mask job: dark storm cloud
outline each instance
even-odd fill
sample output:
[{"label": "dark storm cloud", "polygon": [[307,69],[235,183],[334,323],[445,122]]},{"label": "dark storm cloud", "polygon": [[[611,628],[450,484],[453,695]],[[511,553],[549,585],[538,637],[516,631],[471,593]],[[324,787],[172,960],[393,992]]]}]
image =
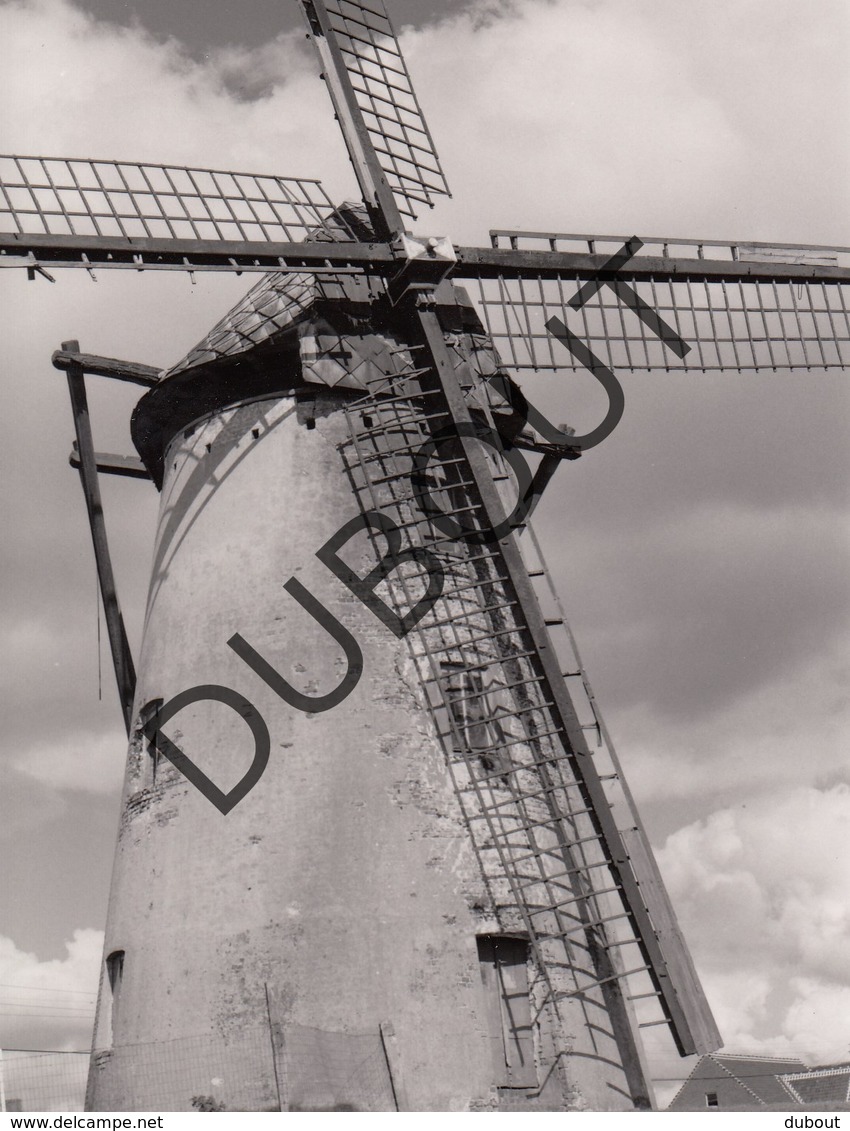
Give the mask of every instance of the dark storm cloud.
[{"label": "dark storm cloud", "polygon": [[[820,656],[843,630],[850,605],[845,527],[848,492],[846,445],[850,427],[850,393],[844,375],[776,374],[623,375],[627,409],[622,423],[606,443],[560,471],[535,520],[552,558],[565,604],[589,655],[599,656],[605,678],[624,707],[643,701],[664,714],[697,717],[718,709]],[[571,419],[568,376],[558,397],[553,384],[540,386],[539,402],[554,420]]]},{"label": "dark storm cloud", "polygon": [[[203,4],[158,0],[78,0],[79,7],[97,18],[127,27],[140,26],[157,38],[173,37],[179,40],[193,57],[200,57],[211,50],[225,46],[256,48],[268,43],[284,32],[302,28],[303,22],[296,0],[203,0]],[[469,6],[469,0],[388,0],[387,9],[396,28],[408,25],[421,26]]]}]

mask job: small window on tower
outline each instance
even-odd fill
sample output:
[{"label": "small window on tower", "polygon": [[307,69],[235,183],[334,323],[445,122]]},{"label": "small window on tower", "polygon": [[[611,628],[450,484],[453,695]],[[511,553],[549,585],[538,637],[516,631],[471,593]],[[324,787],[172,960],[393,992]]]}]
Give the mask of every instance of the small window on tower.
[{"label": "small window on tower", "polygon": [[[141,708],[139,726],[142,732],[147,724],[157,713],[164,701],[161,697],[150,701]],[[153,784],[156,783],[157,770],[161,757],[155,743],[145,738],[146,750],[151,760]]]},{"label": "small window on tower", "polygon": [[488,776],[502,776],[503,783],[507,780],[505,776],[511,767],[510,760],[502,746],[504,739],[498,720],[494,717],[484,686],[481,669],[465,667],[462,663],[449,661],[441,663],[447,705],[454,724],[452,738],[453,749],[477,754],[482,767]]},{"label": "small window on tower", "polygon": [[705,1094],[706,1107],[711,1108],[719,1107],[718,1093],[710,1092]]},{"label": "small window on tower", "polygon": [[489,1030],[493,1052],[497,1086],[516,1088],[538,1088],[538,1077],[534,1053],[534,1045],[528,977],[529,947],[525,939],[502,936],[479,936],[477,940],[480,968],[486,996]]},{"label": "small window on tower", "polygon": [[453,743],[455,750],[485,751],[490,745],[485,718],[486,714],[480,671],[465,669],[460,663],[444,662],[442,666],[451,717],[455,725]]},{"label": "small window on tower", "polygon": [[125,955],[124,950],[118,950],[111,953],[106,960],[106,968],[111,994],[111,1031],[114,1036],[116,1029],[116,1024],[119,1013],[119,1007],[123,978]]}]

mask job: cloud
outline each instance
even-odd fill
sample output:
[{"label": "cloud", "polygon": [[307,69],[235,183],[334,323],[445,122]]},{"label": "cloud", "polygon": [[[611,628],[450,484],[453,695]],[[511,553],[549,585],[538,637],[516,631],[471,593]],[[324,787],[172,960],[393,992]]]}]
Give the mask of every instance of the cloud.
[{"label": "cloud", "polygon": [[53,743],[36,743],[13,760],[12,767],[20,773],[56,790],[70,790],[112,795],[120,788],[123,771],[123,758],[126,747],[126,735],[117,726],[112,732],[104,734],[80,733],[68,735]]},{"label": "cloud", "polygon": [[850,832],[850,785],[840,784],[826,790],[791,788],[740,807],[721,810],[670,835],[659,854],[660,865],[729,1050],[776,1055],[791,1054],[822,1062],[846,1057],[850,1035],[850,985],[845,958],[850,940],[850,861],[846,849]]},{"label": "cloud", "polygon": [[[619,231],[635,227],[700,235],[724,222],[729,236],[780,239],[790,221],[808,226],[797,238],[835,239],[836,198],[844,169],[821,92],[843,66],[840,37],[824,35],[825,26],[841,27],[846,15],[834,0],[824,0],[818,20],[799,21],[789,0],[727,0],[708,6],[665,2],[576,4],[562,0],[527,0],[522,4],[478,4],[418,30],[405,29],[402,42],[421,102],[456,191],[456,203],[436,213],[456,236],[491,225]],[[8,0],[0,9],[8,58],[2,85],[4,145],[8,150],[184,162],[324,177],[334,194],[350,194],[353,181],[326,96],[300,28],[252,49],[235,46],[213,50],[202,63],[172,39],[163,44],[144,32],[99,22],[62,0]],[[821,85],[788,80],[817,70]],[[463,76],[463,106],[458,113],[458,76]],[[824,151],[835,165],[823,170]]]},{"label": "cloud", "polygon": [[[836,610],[850,609],[850,583],[847,578],[848,541],[839,510],[797,506],[752,508],[727,500],[721,505],[695,506],[687,515],[659,516],[655,522],[645,513],[641,526],[624,529],[618,524],[597,535],[578,561],[579,567],[609,576],[609,585],[588,586],[593,605],[583,613],[593,623],[589,631],[600,651],[611,657],[623,695],[641,699],[651,696],[656,710],[687,715],[711,712],[799,668],[801,664],[828,651],[848,628],[847,617],[836,616]],[[618,642],[631,637],[640,640],[643,654],[652,661],[643,668],[616,663]]]},{"label": "cloud", "polygon": [[[680,511],[671,487],[671,515],[656,514],[654,505],[639,513],[643,522],[586,523],[582,515],[571,521],[573,489],[556,500],[566,519],[542,532],[548,555],[559,574],[564,604],[601,707],[650,830],[657,838],[713,809],[758,797],[766,789],[847,781],[846,736],[850,728],[848,677],[850,588],[847,581],[846,514],[838,507],[795,504],[775,508],[706,501]],[[632,502],[639,508],[640,483]]]},{"label": "cloud", "polygon": [[850,1026],[846,1023],[850,1013],[850,987],[826,984],[806,978],[792,978],[791,987],[794,997],[783,1021],[783,1034],[791,1047],[815,1050],[814,1055],[823,1058],[823,1062],[838,1060],[847,1061],[850,1044]]},{"label": "cloud", "polygon": [[103,946],[103,931],[79,928],[66,943],[64,958],[40,961],[36,955],[20,950],[10,938],[0,936],[0,997],[3,1015],[4,1047],[12,1048],[85,1050],[90,1047],[100,964]]},{"label": "cloud", "polygon": [[[317,153],[319,165],[334,168],[334,162],[322,162],[321,153],[336,154],[335,168],[347,179],[346,165],[333,120],[322,101],[313,94],[322,90],[300,34],[293,32],[251,54],[250,63],[236,50],[217,52],[206,65],[191,58],[174,39],[162,44],[138,28],[129,29],[101,23],[62,0],[9,0],[0,7],[3,34],[9,57],[0,92],[5,108],[2,132],[4,151],[171,162],[305,176],[314,175],[315,162],[306,168],[305,154]],[[235,97],[231,91],[240,70],[246,82],[268,88],[270,96],[254,102]]]},{"label": "cloud", "polygon": [[[792,6],[755,0],[684,6],[667,0],[637,3],[617,1],[589,4],[529,0],[521,5],[477,5],[444,24],[405,36],[404,46],[434,133],[454,184],[462,221],[544,230],[685,233],[724,225],[727,235],[768,240],[792,220],[828,241],[836,223],[833,194],[847,165],[842,145],[831,144],[826,186],[806,163],[825,148],[823,135],[837,124],[813,89],[792,80],[793,96],[771,104],[778,88],[789,89],[788,76],[813,68],[832,79],[841,67],[840,35],[832,40],[824,28],[846,26],[846,14],[837,3],[788,37]],[[463,111],[459,120],[455,92],[459,74],[464,78]],[[787,162],[789,134],[803,147]],[[782,178],[784,199],[777,201],[771,187]]]}]

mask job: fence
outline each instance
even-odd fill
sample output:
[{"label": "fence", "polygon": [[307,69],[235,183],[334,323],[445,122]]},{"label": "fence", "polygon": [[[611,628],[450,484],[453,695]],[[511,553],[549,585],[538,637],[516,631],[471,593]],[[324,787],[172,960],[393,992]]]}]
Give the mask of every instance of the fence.
[{"label": "fence", "polygon": [[300,1025],[259,1024],[229,1035],[209,1034],[119,1047],[94,1053],[87,1105],[92,1110],[211,1111],[397,1111],[394,1086],[382,1032],[378,1027],[369,1032],[333,1032]]},{"label": "fence", "polygon": [[386,1042],[387,1029],[376,1027],[370,1032],[334,1032],[301,1025],[249,1025],[233,1035],[210,1034],[121,1046],[95,1052],[25,1052],[4,1050],[0,1056],[0,1111],[90,1111],[398,1111]]},{"label": "fence", "polygon": [[0,1055],[0,1111],[41,1111],[74,1112],[83,1110],[89,1059],[88,1052],[33,1051],[1,1050]]}]

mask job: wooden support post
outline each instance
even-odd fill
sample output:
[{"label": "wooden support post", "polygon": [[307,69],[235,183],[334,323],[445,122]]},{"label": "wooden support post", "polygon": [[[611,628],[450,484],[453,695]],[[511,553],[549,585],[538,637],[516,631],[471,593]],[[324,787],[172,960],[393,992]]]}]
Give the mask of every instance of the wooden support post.
[{"label": "wooden support post", "polygon": [[[142,461],[135,458],[107,453],[95,452],[95,458],[97,471],[102,474],[109,474],[132,478],[151,479],[150,474]],[[70,466],[76,469],[81,469],[81,460],[77,443],[75,440],[73,449],[69,456]]]},{"label": "wooden support post", "polygon": [[[80,362],[70,362],[67,367],[67,378],[74,420],[79,458],[79,471],[89,519],[98,576],[122,713],[127,733],[130,733],[136,677],[131,653],[118,600],[107,540],[85,385],[84,367]],[[62,343],[62,352],[79,355],[79,344],[76,340]]]},{"label": "wooden support post", "polygon": [[153,387],[159,383],[163,371],[142,364],[92,355],[82,355],[59,350],[54,352],[52,360],[55,367],[66,371],[73,365],[81,366],[85,373],[99,375],[142,385],[148,387]]},{"label": "wooden support post", "polygon": [[264,987],[266,1006],[266,1016],[268,1024],[269,1036],[271,1048],[272,1064],[277,1098],[278,1102],[278,1111],[284,1112],[282,1093],[278,1068],[277,1043],[275,1037],[275,1027],[272,1020],[271,1004],[268,983],[266,982]]}]

